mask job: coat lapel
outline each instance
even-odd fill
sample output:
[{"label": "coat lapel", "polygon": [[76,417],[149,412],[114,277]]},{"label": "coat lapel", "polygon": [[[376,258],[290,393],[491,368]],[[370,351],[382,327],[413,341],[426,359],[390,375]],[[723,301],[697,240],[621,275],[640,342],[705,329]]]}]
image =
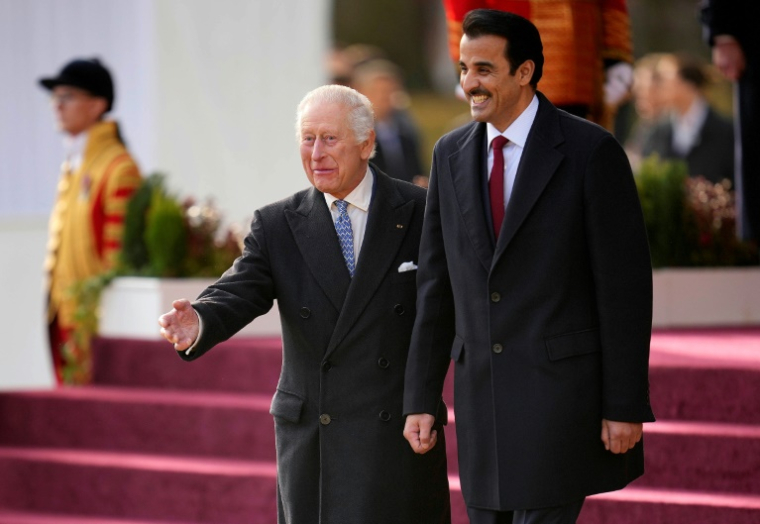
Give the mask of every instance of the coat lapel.
[{"label": "coat lapel", "polygon": [[466,229],[474,249],[486,270],[490,269],[493,256],[493,236],[486,218],[488,213],[483,211],[486,204],[484,200],[484,180],[486,151],[485,150],[485,124],[474,124],[471,132],[462,140],[460,149],[452,154],[449,158],[449,167],[451,176],[460,210],[465,223]]},{"label": "coat lapel", "polygon": [[351,280],[342,254],[332,218],[325,202],[323,194],[314,188],[310,189],[299,207],[294,211],[285,211],[286,217],[302,257],[315,279],[338,312],[342,309]]},{"label": "coat lapel", "polygon": [[539,93],[539,109],[526,143],[517,172],[514,187],[506,211],[493,259],[489,263],[489,271],[495,265],[537,201],[564,158],[563,154],[556,150],[556,146],[564,140],[560,127],[558,111],[548,101],[544,96]]},{"label": "coat lapel", "polygon": [[364,311],[388,272],[407,233],[415,205],[414,201],[405,201],[396,189],[388,176],[376,170],[375,181],[362,248],[353,278],[326,353],[330,354],[345,337]]}]

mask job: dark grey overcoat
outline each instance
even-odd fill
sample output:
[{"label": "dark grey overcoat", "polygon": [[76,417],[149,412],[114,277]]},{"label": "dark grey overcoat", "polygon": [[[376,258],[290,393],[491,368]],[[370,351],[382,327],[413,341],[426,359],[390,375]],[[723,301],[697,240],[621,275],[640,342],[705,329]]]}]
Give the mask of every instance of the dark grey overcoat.
[{"label": "dark grey overcoat", "polygon": [[[426,191],[375,170],[375,182],[363,244],[353,279],[349,277],[324,195],[313,187],[256,211],[243,254],[219,280],[202,293],[193,304],[203,320],[203,334],[190,360],[198,357],[270,309],[276,298],[281,318],[283,342],[283,369],[270,409],[275,421],[278,466],[279,524],[437,524],[450,522],[448,481],[444,438],[436,451],[422,456],[414,454],[403,436],[402,400],[404,371],[415,313],[416,271],[398,272],[402,262],[417,262]],[[439,398],[436,408],[445,422],[447,410]]]},{"label": "dark grey overcoat", "polygon": [[602,419],[632,422],[653,421],[648,392],[648,361],[652,314],[652,273],[642,214],[628,160],[616,140],[600,127],[556,109],[540,92],[539,108],[524,149],[498,241],[494,243],[486,197],[486,124],[471,123],[446,135],[436,144],[420,252],[418,315],[410,350],[405,395],[405,413],[434,413],[450,358],[455,361],[455,409],[461,483],[467,505],[503,511],[563,505],[593,493],[619,489],[643,473],[643,442],[622,456],[606,451],[600,438]]}]

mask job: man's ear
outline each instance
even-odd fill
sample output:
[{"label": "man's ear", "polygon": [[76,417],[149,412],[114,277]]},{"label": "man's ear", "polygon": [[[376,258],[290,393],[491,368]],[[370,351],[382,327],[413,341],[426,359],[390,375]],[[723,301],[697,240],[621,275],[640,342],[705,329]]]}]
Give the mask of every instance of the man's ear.
[{"label": "man's ear", "polygon": [[108,102],[105,98],[99,97],[92,97],[89,104],[88,111],[94,122],[100,121],[108,110]]},{"label": "man's ear", "polygon": [[521,86],[529,85],[532,79],[533,74],[535,70],[535,63],[531,60],[527,60],[518,67],[516,74],[519,82]]},{"label": "man's ear", "polygon": [[376,135],[374,130],[370,130],[369,134],[366,140],[361,143],[361,158],[366,161],[370,159],[374,150],[375,143],[376,139]]}]

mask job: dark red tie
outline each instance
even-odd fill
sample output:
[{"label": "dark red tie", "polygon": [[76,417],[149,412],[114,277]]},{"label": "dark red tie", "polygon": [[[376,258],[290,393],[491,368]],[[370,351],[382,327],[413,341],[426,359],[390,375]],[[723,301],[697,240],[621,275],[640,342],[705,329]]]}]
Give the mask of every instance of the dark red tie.
[{"label": "dark red tie", "polygon": [[498,135],[492,140],[493,156],[493,165],[489,181],[489,187],[490,203],[495,237],[497,241],[505,213],[504,192],[504,163],[503,148],[508,141],[504,136]]}]

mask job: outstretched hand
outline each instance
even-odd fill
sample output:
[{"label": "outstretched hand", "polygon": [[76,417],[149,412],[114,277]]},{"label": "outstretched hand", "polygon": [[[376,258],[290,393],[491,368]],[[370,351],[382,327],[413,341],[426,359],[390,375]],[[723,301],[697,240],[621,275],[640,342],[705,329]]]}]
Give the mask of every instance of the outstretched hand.
[{"label": "outstretched hand", "polygon": [[437,431],[431,429],[436,419],[432,415],[426,414],[412,414],[407,416],[403,434],[415,453],[424,454],[431,450],[436,445],[437,439]]},{"label": "outstretched hand", "polygon": [[192,346],[199,334],[199,321],[196,313],[187,299],[174,300],[172,304],[173,309],[159,318],[158,322],[161,327],[160,333],[165,339],[174,344],[174,348],[179,352],[183,351]]},{"label": "outstretched hand", "polygon": [[625,453],[631,449],[641,440],[643,431],[643,424],[639,423],[619,422],[602,419],[602,429],[601,438],[605,445],[605,449],[615,454]]}]

